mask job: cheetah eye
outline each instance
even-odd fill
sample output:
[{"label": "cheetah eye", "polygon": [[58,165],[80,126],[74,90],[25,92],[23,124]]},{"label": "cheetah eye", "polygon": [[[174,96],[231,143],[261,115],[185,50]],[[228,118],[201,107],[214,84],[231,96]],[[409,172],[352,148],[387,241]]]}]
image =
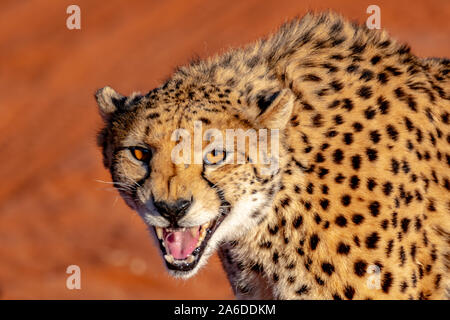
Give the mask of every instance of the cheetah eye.
[{"label": "cheetah eye", "polygon": [[135,159],[136,159],[142,162],[147,162],[150,160],[151,156],[152,155],[150,150],[140,147],[131,147],[130,150]]},{"label": "cheetah eye", "polygon": [[205,164],[210,165],[216,165],[220,164],[225,160],[227,155],[226,151],[225,151],[221,149],[214,149],[205,154],[204,159]]}]

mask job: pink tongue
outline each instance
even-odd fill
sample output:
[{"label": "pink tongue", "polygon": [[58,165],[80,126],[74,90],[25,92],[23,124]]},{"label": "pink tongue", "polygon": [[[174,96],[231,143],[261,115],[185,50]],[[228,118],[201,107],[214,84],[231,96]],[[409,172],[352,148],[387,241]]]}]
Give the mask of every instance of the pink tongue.
[{"label": "pink tongue", "polygon": [[176,259],[181,260],[186,259],[195,249],[198,242],[199,236],[199,230],[197,230],[195,238],[187,228],[186,231],[174,231],[168,232],[165,236],[165,243],[169,249],[169,253]]}]

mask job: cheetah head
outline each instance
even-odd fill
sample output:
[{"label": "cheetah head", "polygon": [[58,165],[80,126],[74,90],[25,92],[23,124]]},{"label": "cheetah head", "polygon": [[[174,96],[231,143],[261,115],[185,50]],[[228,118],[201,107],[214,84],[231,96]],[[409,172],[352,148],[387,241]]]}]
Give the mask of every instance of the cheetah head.
[{"label": "cheetah head", "polygon": [[[287,89],[265,93],[257,99],[244,99],[231,89],[217,86],[192,84],[184,87],[169,81],[165,86],[151,91],[145,96],[134,94],[128,97],[119,94],[109,87],[102,88],[95,94],[105,126],[98,135],[98,144],[102,148],[104,165],[110,172],[115,186],[127,204],[141,216],[156,240],[167,268],[173,276],[187,278],[194,275],[221,242],[235,240],[263,220],[278,189],[281,177],[279,168],[284,161],[282,137],[293,107],[293,94]],[[257,138],[256,154],[251,141],[254,133]],[[244,147],[239,147],[239,133],[244,135]],[[227,132],[235,134],[234,140],[228,138]],[[219,143],[221,134],[224,141]]]}]

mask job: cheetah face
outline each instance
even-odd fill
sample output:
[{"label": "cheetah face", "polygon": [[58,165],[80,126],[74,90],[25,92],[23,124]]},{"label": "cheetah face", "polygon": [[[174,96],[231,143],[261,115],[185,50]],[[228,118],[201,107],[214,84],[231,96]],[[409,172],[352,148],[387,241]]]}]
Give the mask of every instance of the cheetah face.
[{"label": "cheetah face", "polygon": [[[279,131],[284,129],[292,110],[293,102],[292,94],[285,90],[273,94],[269,105],[262,114],[249,112],[252,106],[246,106],[246,113],[241,112],[238,100],[229,90],[225,90],[226,102],[218,98],[201,99],[191,92],[185,95],[176,89],[156,90],[145,96],[134,95],[130,97],[124,97],[107,87],[98,91],[96,96],[106,127],[100,132],[98,141],[103,150],[104,164],[110,170],[114,184],[127,204],[143,218],[157,242],[169,272],[176,277],[189,277],[194,275],[221,242],[235,239],[262,221],[278,189],[280,176],[278,168],[282,153],[274,147],[281,148],[283,144],[273,138],[280,139]],[[239,140],[239,134],[244,134],[243,140]]]}]

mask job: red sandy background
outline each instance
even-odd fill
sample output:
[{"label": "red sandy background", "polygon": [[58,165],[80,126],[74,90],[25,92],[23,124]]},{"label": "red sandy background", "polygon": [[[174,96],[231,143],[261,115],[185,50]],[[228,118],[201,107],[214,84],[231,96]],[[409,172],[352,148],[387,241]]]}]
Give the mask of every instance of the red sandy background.
[{"label": "red sandy background", "polygon": [[[203,0],[107,1],[31,1],[1,0],[0,8],[0,299],[229,299],[233,297],[217,256],[193,279],[186,281],[170,279],[162,266],[162,261],[138,216],[125,206],[111,187],[95,180],[111,180],[107,172],[102,166],[100,154],[95,145],[95,135],[101,124],[93,97],[94,90],[109,84],[124,95],[136,91],[146,92],[160,84],[177,65],[185,63],[196,54],[205,57],[230,47],[242,45],[272,31],[288,18],[313,10],[332,9],[362,23],[368,17],[366,9],[371,3],[381,7],[381,24],[395,37],[410,44],[418,56],[450,56],[450,0],[362,1],[306,1],[262,0],[220,1]],[[82,290],[66,290],[66,267],[72,264],[81,266]],[[75,3],[81,7],[82,30],[66,29],[66,7]]]}]

